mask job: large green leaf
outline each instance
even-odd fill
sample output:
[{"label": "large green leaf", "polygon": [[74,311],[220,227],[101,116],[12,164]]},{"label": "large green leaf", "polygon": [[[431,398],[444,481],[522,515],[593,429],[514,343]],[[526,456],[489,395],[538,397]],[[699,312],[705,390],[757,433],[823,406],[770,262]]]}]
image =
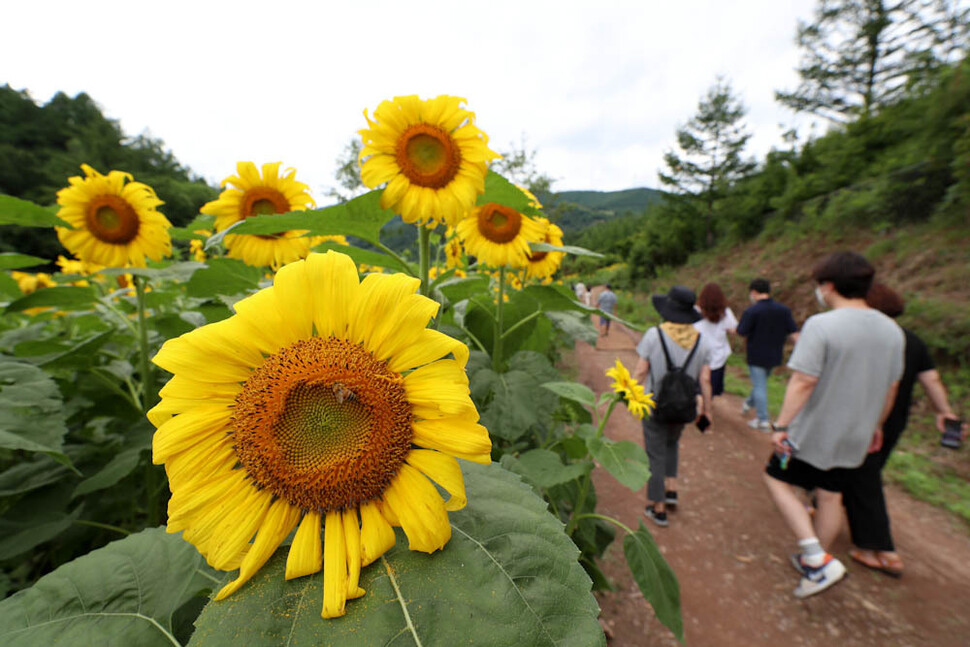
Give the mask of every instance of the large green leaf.
[{"label": "large green leaf", "polygon": [[504,205],[529,215],[537,215],[541,212],[530,204],[530,199],[514,184],[499,174],[490,170],[485,177],[485,192],[477,198],[477,204],[481,205],[492,202]]},{"label": "large green leaf", "polygon": [[389,268],[407,273],[411,275],[416,275],[416,269],[403,263],[393,256],[378,251],[368,250],[348,245],[342,245],[333,241],[321,243],[312,249],[316,252],[324,252],[331,250],[345,254],[351,257],[355,263]]},{"label": "large green leaf", "polygon": [[67,430],[64,417],[62,396],[55,382],[42,370],[35,366],[0,356],[0,448],[43,452],[63,463],[69,462],[62,450],[62,442]]},{"label": "large green leaf", "polygon": [[32,459],[20,462],[6,470],[0,474],[0,497],[7,497],[32,491],[52,484],[64,478],[71,473],[67,467],[55,461],[47,455],[39,454]]},{"label": "large green leaf", "polygon": [[558,246],[546,243],[532,242],[529,243],[531,251],[542,252],[560,252],[583,256],[603,257],[603,254],[580,247],[576,246]]},{"label": "large green leaf", "polygon": [[605,469],[626,487],[633,491],[641,489],[646,483],[650,476],[648,459],[643,449],[635,443],[628,441],[614,441],[601,437],[587,438],[587,445],[594,458]]},{"label": "large green leaf", "polygon": [[679,586],[676,576],[660,552],[654,540],[641,520],[636,532],[625,536],[623,542],[624,553],[634,578],[645,598],[652,606],[660,622],[669,628],[682,643],[684,639]]},{"label": "large green leaf", "polygon": [[210,298],[219,295],[231,296],[244,293],[257,288],[263,271],[259,268],[249,266],[239,260],[226,258],[214,258],[208,260],[205,268],[197,270],[188,281],[186,289],[188,295],[194,297]]},{"label": "large green leaf", "polygon": [[556,452],[544,449],[532,449],[521,454],[517,459],[517,467],[515,471],[523,476],[527,480],[541,488],[548,488],[574,480],[588,473],[593,467],[592,462],[586,461],[564,465]]},{"label": "large green leaf", "polygon": [[110,268],[104,269],[99,273],[109,276],[115,276],[129,274],[153,280],[169,280],[179,282],[188,281],[196,271],[206,268],[206,264],[195,261],[184,261],[160,267],[130,268]]},{"label": "large green leaf", "polygon": [[15,269],[47,264],[49,261],[41,258],[24,254],[5,252],[7,253],[0,253],[0,270]]},{"label": "large green leaf", "polygon": [[590,592],[591,582],[577,561],[578,550],[563,532],[561,523],[546,511],[546,504],[512,474],[495,465],[463,464],[468,502],[466,509],[451,514],[452,538],[443,550],[431,556],[407,550],[407,541],[400,532],[397,545],[380,560],[364,569],[360,582],[367,595],[348,602],[344,618],[321,620],[323,585],[320,574],[291,581],[284,581],[285,551],[280,551],[248,584],[224,601],[210,603],[199,618],[190,644],[205,647],[252,645],[343,645],[446,646],[478,644],[543,646],[604,645],[604,635],[597,621],[598,607]]},{"label": "large green leaf", "polygon": [[37,307],[55,307],[63,310],[86,309],[93,307],[97,295],[92,287],[64,286],[43,288],[16,300],[7,305],[4,312],[18,312]]},{"label": "large green leaf", "polygon": [[248,218],[232,228],[231,234],[249,234],[270,235],[293,230],[306,230],[309,235],[347,235],[356,237],[376,244],[380,242],[380,230],[394,215],[393,211],[380,208],[381,190],[375,190],[346,202],[315,210],[289,212],[285,214],[256,216]]},{"label": "large green leaf", "polygon": [[62,566],[39,580],[31,587],[0,602],[0,644],[10,647],[97,645],[136,645],[143,647],[180,645],[173,633],[172,616],[182,605],[215,583],[198,552],[178,535],[170,535],[159,528],[145,530],[92,552]]},{"label": "large green leaf", "polygon": [[59,218],[56,214],[59,208],[55,206],[44,207],[31,202],[7,195],[0,195],[0,225],[17,225],[27,227],[49,227],[58,226],[72,229],[71,225]]},{"label": "large green leaf", "polygon": [[29,551],[40,544],[53,539],[69,528],[82,512],[83,505],[79,505],[71,512],[56,511],[39,508],[34,510],[28,515],[22,515],[18,518],[13,518],[9,513],[0,519],[0,560],[6,560]]},{"label": "large green leaf", "polygon": [[551,382],[541,385],[545,388],[561,396],[587,406],[596,407],[596,395],[590,388],[582,384],[575,382]]},{"label": "large green leaf", "polygon": [[534,425],[546,425],[558,405],[559,397],[547,389],[542,388],[541,384],[558,379],[558,374],[545,357],[536,352],[522,351],[510,357],[508,371],[497,372],[488,367],[478,368],[468,367],[471,374],[470,385],[472,395],[479,407],[481,422],[492,435],[508,440],[516,440],[526,433]]}]

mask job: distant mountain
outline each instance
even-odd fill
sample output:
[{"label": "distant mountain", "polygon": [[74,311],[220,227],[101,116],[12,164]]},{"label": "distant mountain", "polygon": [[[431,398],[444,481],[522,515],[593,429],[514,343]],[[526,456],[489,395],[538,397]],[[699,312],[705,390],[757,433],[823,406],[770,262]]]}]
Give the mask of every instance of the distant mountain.
[{"label": "distant mountain", "polygon": [[609,220],[615,217],[632,213],[637,214],[642,213],[651,205],[661,200],[664,192],[647,188],[635,188],[619,191],[604,192],[600,191],[566,191],[540,195],[539,199],[554,218],[567,236],[574,235],[592,225]]}]

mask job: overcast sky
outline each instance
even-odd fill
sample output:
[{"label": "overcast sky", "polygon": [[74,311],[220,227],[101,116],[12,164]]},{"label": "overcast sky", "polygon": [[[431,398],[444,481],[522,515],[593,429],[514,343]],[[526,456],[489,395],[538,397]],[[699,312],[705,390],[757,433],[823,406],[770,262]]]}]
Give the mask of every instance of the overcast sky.
[{"label": "overcast sky", "polygon": [[674,131],[696,111],[697,102],[719,75],[725,76],[748,107],[749,151],[760,159],[772,146],[781,147],[781,124],[793,124],[793,115],[773,101],[773,90],[794,87],[799,54],[794,44],[797,21],[811,19],[815,0],[543,1],[440,2],[340,1],[211,2],[206,0],[62,2],[37,0],[5,3],[0,48],[0,80],[44,103],[56,92],[86,92],[131,135],[146,131],[163,140],[181,162],[213,183],[234,172],[236,160],[279,161],[294,168],[322,203],[325,188],[334,184],[335,161],[345,145],[365,123],[362,112],[395,95],[416,94],[426,98],[444,93],[464,97],[496,150],[522,142],[536,151],[539,170],[555,178],[555,190],[657,187],[663,152],[675,145]]}]

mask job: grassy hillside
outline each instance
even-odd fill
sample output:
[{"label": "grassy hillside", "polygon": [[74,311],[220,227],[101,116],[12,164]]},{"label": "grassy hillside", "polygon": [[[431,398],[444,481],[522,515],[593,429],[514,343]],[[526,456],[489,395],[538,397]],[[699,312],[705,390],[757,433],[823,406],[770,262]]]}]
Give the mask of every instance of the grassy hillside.
[{"label": "grassy hillside", "polygon": [[636,188],[626,190],[609,192],[591,191],[566,191],[553,194],[539,196],[540,200],[569,239],[574,239],[577,234],[594,224],[605,222],[624,215],[643,213],[649,206],[662,200],[662,192],[647,188]]},{"label": "grassy hillside", "polygon": [[[960,225],[913,225],[879,232],[863,229],[850,230],[838,236],[795,232],[773,237],[766,235],[735,247],[721,247],[692,256],[685,266],[663,272],[640,292],[622,292],[619,314],[639,324],[656,322],[656,314],[649,302],[649,294],[666,292],[672,284],[684,284],[698,292],[708,281],[717,282],[726,293],[733,310],[739,315],[747,306],[747,283],[757,275],[771,279],[776,298],[790,306],[799,325],[817,310],[810,273],[813,263],[834,250],[851,249],[862,253],[876,266],[878,277],[905,296],[907,306],[898,323],[916,332],[930,347],[949,391],[951,406],[966,419],[970,419],[970,280],[970,222]],[[970,524],[970,442],[958,451],[941,448],[933,423],[932,410],[920,386],[916,386],[911,421],[886,471],[887,479],[902,486],[915,496],[946,508]],[[735,340],[735,352],[729,365],[727,385],[729,392],[746,395],[749,385],[743,359],[743,342]],[[770,391],[773,414],[779,411],[787,374],[783,369],[771,378]],[[609,281],[613,273],[623,272],[625,268],[614,266],[584,278],[588,284]]]}]

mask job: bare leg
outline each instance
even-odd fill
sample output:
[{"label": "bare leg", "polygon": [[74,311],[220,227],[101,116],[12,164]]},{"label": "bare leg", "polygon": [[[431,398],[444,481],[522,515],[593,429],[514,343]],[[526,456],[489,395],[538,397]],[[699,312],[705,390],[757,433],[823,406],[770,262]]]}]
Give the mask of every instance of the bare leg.
[{"label": "bare leg", "polygon": [[823,548],[827,551],[838,535],[842,525],[842,506],[841,502],[842,496],[840,492],[832,492],[819,488],[816,491],[817,507],[814,519],[816,533]]},{"label": "bare leg", "polygon": [[811,517],[792,486],[765,474],[764,479],[769,492],[776,506],[798,540],[810,539],[816,537],[816,532],[813,526]]}]

